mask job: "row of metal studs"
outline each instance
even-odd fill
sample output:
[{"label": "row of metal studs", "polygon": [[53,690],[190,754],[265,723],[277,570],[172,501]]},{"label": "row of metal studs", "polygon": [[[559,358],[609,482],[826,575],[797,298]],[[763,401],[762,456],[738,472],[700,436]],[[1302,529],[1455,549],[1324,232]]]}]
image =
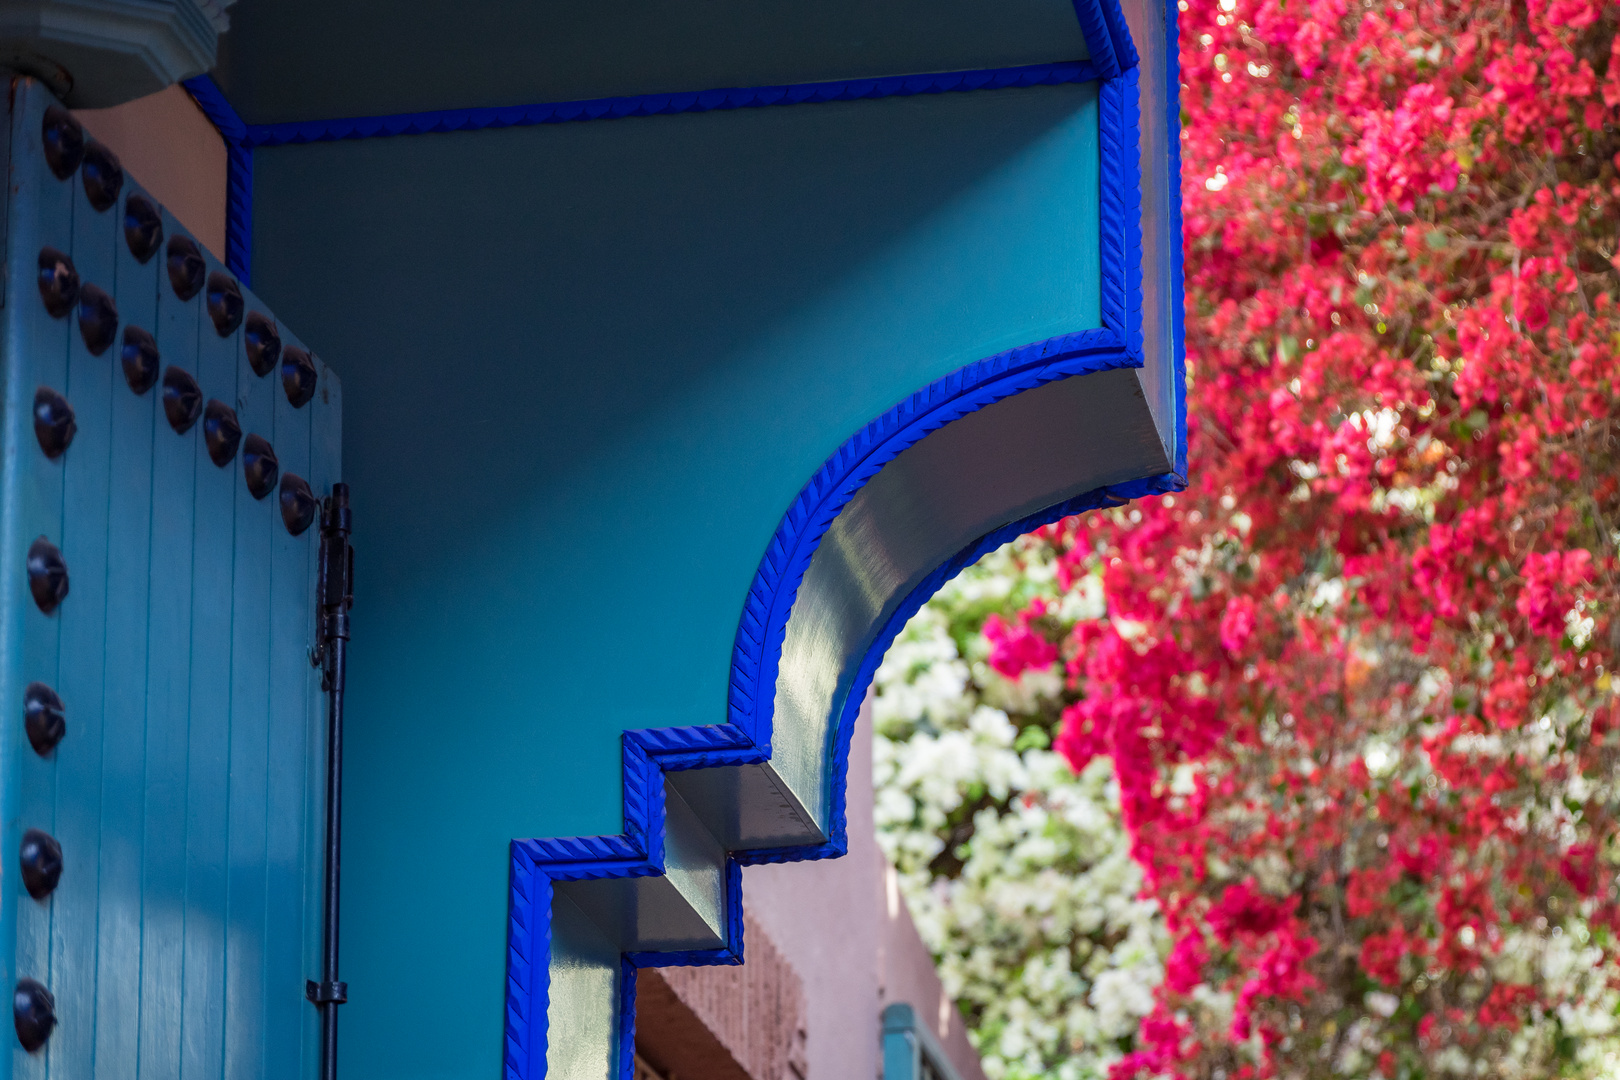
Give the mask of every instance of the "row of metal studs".
[{"label": "row of metal studs", "polygon": [[[94,284],[82,283],[69,255],[47,246],[40,251],[38,288],[47,313],[59,319],[77,307],[79,330],[90,354],[100,356],[117,337],[118,315],[112,298]],[[124,181],[116,155],[92,142],[87,149],[82,128],[67,110],[52,105],[46,112],[43,133],[47,162],[57,178],[68,180],[83,163],[84,187],[93,207],[101,212],[115,204]],[[232,461],[242,443],[242,430],[234,409],[215,398],[204,403],[201,390],[191,373],[171,364],[163,373],[162,403],[168,423],[176,433],[186,434],[200,418],[210,459],[222,469]],[[207,311],[220,337],[227,337],[244,324],[244,302],[239,285],[228,273],[209,272],[195,241],[180,234],[168,240],[165,268],[176,297],[188,302],[205,290]],[[258,311],[247,314],[244,344],[250,369],[263,378],[280,362],[284,392],[293,408],[301,408],[314,398],[319,373],[307,350],[283,346],[273,320]],[[262,499],[280,483],[280,510],[286,528],[295,537],[310,528],[318,506],[307,481],[293,473],[282,474],[270,442],[249,433],[244,458],[244,480],[254,499]],[[61,394],[42,386],[35,397],[35,431],[48,458],[63,454],[76,431],[71,406]],[[156,384],[161,358],[151,333],[132,324],[125,326],[120,357],[126,381],[137,396]],[[147,198],[133,192],[125,200],[124,235],[131,253],[141,264],[150,260],[163,242],[161,216]]]},{"label": "row of metal studs", "polygon": [[[82,167],[86,196],[97,213],[113,208],[122,189],[124,174],[115,153],[99,144],[86,144],[82,128],[66,109],[53,105],[46,110],[42,134],[47,165],[64,182]],[[69,255],[47,246],[40,251],[38,285],[42,302],[52,318],[63,318],[77,306],[79,331],[91,355],[101,356],[117,335],[118,317],[113,299],[96,285],[82,283]],[[205,442],[212,462],[223,468],[231,462],[243,438],[235,411],[215,399],[203,404],[200,387],[189,373],[172,365],[163,374],[163,405],[170,427],[184,435],[202,416]],[[280,482],[280,510],[285,527],[294,537],[309,529],[318,506],[307,482],[293,473],[281,474],[271,443],[256,434],[248,434],[243,459],[245,484],[255,499],[263,499]],[[283,350],[273,321],[256,311],[247,317],[245,340],[250,367],[262,378],[281,360],[284,392],[297,409],[313,399],[318,372],[308,352],[290,347]],[[57,1025],[54,997],[40,981],[22,975],[14,985],[14,1027],[22,1048],[31,1053],[43,1048]],[[45,901],[58,885],[65,860],[59,842],[42,830],[28,829],[22,837],[19,855],[23,885],[34,900]],[[60,550],[42,535],[30,546],[26,565],[33,600],[44,615],[51,615],[69,595],[69,573]],[[59,695],[47,684],[33,681],[25,690],[25,731],[35,752],[48,757],[65,735],[65,710]],[[34,398],[34,431],[42,452],[52,461],[67,451],[77,431],[73,409],[64,396],[41,385]],[[141,327],[125,325],[121,358],[125,379],[133,392],[142,396],[155,385],[161,361],[154,337]],[[125,201],[124,235],[132,255],[144,265],[162,243],[161,216],[150,200],[133,192]],[[203,288],[206,265],[193,239],[178,235],[168,241],[167,268],[171,286],[182,301],[192,300]],[[244,302],[238,284],[226,274],[207,274],[209,314],[221,338],[231,335],[242,323]]]}]

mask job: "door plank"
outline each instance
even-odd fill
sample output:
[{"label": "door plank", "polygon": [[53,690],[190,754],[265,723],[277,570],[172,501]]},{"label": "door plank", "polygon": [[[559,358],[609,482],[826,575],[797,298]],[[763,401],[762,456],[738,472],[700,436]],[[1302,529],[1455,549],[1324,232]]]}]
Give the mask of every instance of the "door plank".
[{"label": "door plank", "polygon": [[[47,244],[71,255],[73,187],[51,175],[44,166],[40,141],[43,105],[20,110],[12,148],[23,166],[12,191],[13,219],[30,222],[31,228],[14,235],[26,276],[20,275],[12,306],[16,338],[7,344],[12,360],[25,373],[18,379],[23,416],[31,418],[34,390],[42,385],[65,393],[69,344],[73,330],[73,317],[51,318],[34,287],[39,249]],[[21,516],[25,522],[17,563],[5,569],[22,593],[23,679],[61,687],[59,615],[43,615],[30,598],[23,561],[34,538],[41,535],[61,546],[65,457],[47,460],[36,440],[30,420],[23,423],[17,448]],[[23,829],[38,828],[54,834],[57,764],[93,704],[63,695],[69,734],[49,757],[40,758],[19,735],[19,813],[16,825],[7,831],[7,853],[15,852]],[[51,986],[49,939],[51,900],[36,901],[13,885],[17,921],[16,972]],[[36,1055],[16,1065],[15,1077],[45,1077],[47,1061]],[[70,563],[70,590],[76,583]]]},{"label": "door plank", "polygon": [[[279,520],[272,497],[256,501],[246,487],[240,451],[228,469],[236,534],[233,619],[230,660],[232,676],[229,811],[230,869],[227,926],[227,997],[230,1003],[225,1032],[225,1076],[231,1080],[255,1080],[268,1074],[262,1060],[270,1033],[266,1021],[267,976],[280,959],[266,944],[267,890],[274,871],[266,872],[269,801],[271,618],[271,547]],[[272,379],[255,375],[247,365],[240,328],[230,338],[231,361],[237,377],[236,406],[243,433],[269,434],[273,423]],[[296,970],[286,990],[297,988]],[[286,650],[297,652],[295,640]]]},{"label": "door plank", "polygon": [[[111,346],[99,356],[91,354],[83,334],[70,329],[65,392],[75,411],[78,431],[62,460],[64,484],[62,550],[71,574],[71,593],[58,611],[61,627],[60,694],[84,705],[74,713],[74,738],[56,751],[55,836],[64,851],[64,872],[52,897],[51,986],[62,1036],[52,1040],[48,1063],[51,1077],[76,1078],[91,1075],[94,1059],[96,913],[98,908],[103,711],[95,706],[104,696],[110,444]],[[69,181],[73,204],[72,255],[86,291],[91,285],[116,295],[115,226],[119,214],[92,208],[80,183]]]},{"label": "door plank", "polygon": [[[320,915],[325,727],[324,704],[316,674],[307,657],[282,648],[273,659],[270,699],[272,723],[269,848],[271,865],[279,871],[272,876],[271,920],[267,928],[267,950],[279,956],[298,947],[300,968],[305,978],[320,979]],[[318,537],[316,527],[296,537],[289,534],[277,512],[272,534],[273,634],[277,641],[313,641],[313,595]],[[290,993],[278,987],[268,998],[267,1075],[314,1075],[319,1028],[318,1011],[302,997],[302,981]],[[318,495],[325,493],[311,476],[311,405],[294,409],[281,388],[279,372],[272,375],[274,440],[283,475],[303,476]],[[281,333],[287,347],[304,347],[284,326]]]},{"label": "door plank", "polygon": [[[231,713],[231,651],[234,592],[234,470],[218,466],[210,459],[200,420],[191,438],[196,483],[193,556],[191,703],[187,789],[187,872],[184,979],[186,1037],[182,1049],[182,1080],[217,1080],[223,1074],[226,1009],[226,936],[229,816]],[[199,311],[197,377],[204,399],[233,403],[236,397],[236,369],[228,343],[220,339],[199,297],[191,302]]]},{"label": "door plank", "polygon": [[[155,428],[152,465],[152,553],[149,586],[148,673],[141,1005],[139,1075],[172,1078],[181,1075],[181,1045],[187,1016],[183,1007],[184,965],[183,947],[187,909],[187,791],[188,737],[191,724],[192,575],[196,428],[178,435],[161,415]],[[200,306],[178,299],[165,275],[157,291],[157,339],[165,370],[172,366],[196,373]],[[164,214],[165,236],[182,232],[172,216]]]},{"label": "door plank", "polygon": [[[154,437],[171,433],[161,421],[160,388],[138,396],[126,385],[120,360],[114,359],[111,389],[106,634],[109,657],[104,685],[100,873],[100,903],[97,926],[96,1077],[134,1080],[140,1045],[142,890],[146,801],[144,769],[147,727],[148,586],[151,571]],[[151,333],[156,326],[162,259],[159,255],[141,265],[121,240],[115,242],[118,307],[124,326],[134,325]]]}]

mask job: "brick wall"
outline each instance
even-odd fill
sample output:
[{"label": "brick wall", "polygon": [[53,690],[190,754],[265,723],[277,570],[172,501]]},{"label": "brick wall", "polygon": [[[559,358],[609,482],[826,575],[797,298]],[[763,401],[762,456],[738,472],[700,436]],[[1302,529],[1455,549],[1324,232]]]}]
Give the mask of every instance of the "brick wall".
[{"label": "brick wall", "polygon": [[679,967],[640,970],[637,985],[637,1054],[665,1080],[807,1080],[806,1053],[807,1027],[804,988],[799,977],[757,922],[745,918],[746,964],[736,967]]}]

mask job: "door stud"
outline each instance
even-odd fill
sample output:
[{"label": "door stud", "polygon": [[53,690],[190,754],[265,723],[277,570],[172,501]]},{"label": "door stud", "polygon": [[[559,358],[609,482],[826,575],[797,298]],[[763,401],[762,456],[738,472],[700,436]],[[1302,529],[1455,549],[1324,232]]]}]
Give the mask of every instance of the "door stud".
[{"label": "door stud", "polygon": [[80,285],[80,279],[72,260],[67,254],[48,246],[40,250],[38,261],[38,286],[42,300],[47,311],[54,319],[66,316],[78,300]]},{"label": "door stud", "polygon": [[76,433],[75,413],[66,399],[62,395],[47,387],[41,386],[36,391],[33,408],[36,439],[47,458],[54,459],[64,453],[71,443]]},{"label": "door stud", "polygon": [[247,314],[244,341],[250,366],[256,375],[262,377],[268,375],[280,360],[282,344],[275,322],[260,312],[255,311]]},{"label": "door stud", "polygon": [[27,554],[27,568],[32,596],[41,611],[49,616],[69,594],[69,575],[65,562],[59,549],[42,536],[33,542]]},{"label": "door stud", "polygon": [[155,255],[162,243],[163,235],[161,216],[155,205],[147,198],[139,194],[131,194],[125,201],[124,234],[129,250],[138,263],[145,264]]},{"label": "door stud", "polygon": [[48,166],[58,179],[67,180],[78,168],[85,154],[85,137],[82,127],[69,111],[56,104],[46,108],[43,123],[42,138],[44,152]]},{"label": "door stud", "polygon": [[78,302],[78,321],[81,335],[88,350],[95,356],[100,356],[109,348],[115,339],[118,323],[118,314],[113,298],[95,284],[85,284],[80,290]]},{"label": "door stud", "polygon": [[103,212],[115,205],[123,186],[125,176],[118,157],[109,149],[101,144],[92,142],[85,149],[83,162],[82,181],[88,201],[96,211]]},{"label": "door stud", "polygon": [[283,476],[280,486],[280,509],[285,526],[291,535],[298,536],[308,529],[313,522],[318,508],[318,504],[307,482],[296,474],[288,473]]},{"label": "door stud", "polygon": [[284,390],[289,401],[295,408],[300,408],[313,398],[317,382],[317,372],[311,356],[306,350],[289,346],[282,351],[282,375]]},{"label": "door stud", "polygon": [[234,459],[242,436],[242,431],[235,412],[218,400],[211,399],[207,402],[203,424],[204,438],[211,459],[215,465],[223,468]]},{"label": "door stud", "polygon": [[243,452],[244,477],[250,494],[257,500],[262,500],[276,487],[279,477],[279,462],[270,443],[257,434],[248,434]]},{"label": "door stud", "polygon": [[161,360],[155,340],[149,332],[137,326],[126,324],[121,352],[121,361],[127,384],[136,395],[143,395],[155,385],[158,379]]},{"label": "door stud", "polygon": [[189,301],[202,290],[206,274],[206,265],[196,243],[189,237],[177,235],[169,239],[167,250],[167,272],[173,291],[183,301]]},{"label": "door stud", "polygon": [[211,319],[220,337],[227,337],[241,325],[244,312],[244,302],[238,283],[229,275],[216,271],[208,275],[206,304]]},{"label": "door stud", "polygon": [[24,833],[19,852],[22,877],[26,891],[36,900],[43,900],[53,892],[59,882],[63,867],[63,854],[60,844],[46,832],[36,829],[29,829]]},{"label": "door stud", "polygon": [[203,403],[201,390],[193,377],[181,368],[170,366],[165,372],[163,378],[163,405],[169,424],[177,434],[185,434],[195,423],[202,413]]},{"label": "door stud", "polygon": [[31,1053],[42,1048],[52,1033],[57,1021],[54,1011],[54,997],[44,985],[31,978],[23,977],[18,980],[14,993],[14,1024],[18,1039],[25,1050]]},{"label": "door stud", "polygon": [[25,688],[25,730],[30,743],[35,751],[42,757],[49,755],[65,736],[65,709],[60,696],[48,685],[35,681]]}]

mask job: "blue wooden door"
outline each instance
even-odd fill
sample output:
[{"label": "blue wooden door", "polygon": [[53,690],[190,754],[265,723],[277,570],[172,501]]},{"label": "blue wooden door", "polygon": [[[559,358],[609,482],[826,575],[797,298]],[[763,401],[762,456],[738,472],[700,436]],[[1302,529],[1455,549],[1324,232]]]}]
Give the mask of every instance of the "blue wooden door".
[{"label": "blue wooden door", "polygon": [[306,520],[339,475],[340,399],[338,381],[94,144],[35,82],[18,80],[10,104],[3,306],[4,466],[0,479],[0,789],[4,816],[0,945],[21,1022],[3,1076],[69,1078],[274,1078],[312,1075],[317,1012],[304,998],[305,979],[317,975],[325,702],[309,658],[317,529]]}]

